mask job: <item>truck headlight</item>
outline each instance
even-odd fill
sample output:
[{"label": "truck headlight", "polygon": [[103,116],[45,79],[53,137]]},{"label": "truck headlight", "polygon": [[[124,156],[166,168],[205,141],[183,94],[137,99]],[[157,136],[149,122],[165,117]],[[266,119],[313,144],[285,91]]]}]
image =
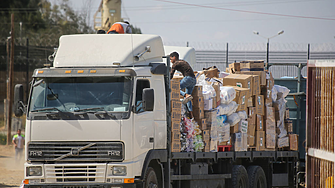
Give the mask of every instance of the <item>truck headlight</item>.
[{"label": "truck headlight", "polygon": [[113,175],[118,176],[123,176],[127,174],[126,166],[114,166],[112,167]]},{"label": "truck headlight", "polygon": [[26,170],[26,176],[42,176],[42,167],[40,166],[30,166],[32,167],[27,167]]}]

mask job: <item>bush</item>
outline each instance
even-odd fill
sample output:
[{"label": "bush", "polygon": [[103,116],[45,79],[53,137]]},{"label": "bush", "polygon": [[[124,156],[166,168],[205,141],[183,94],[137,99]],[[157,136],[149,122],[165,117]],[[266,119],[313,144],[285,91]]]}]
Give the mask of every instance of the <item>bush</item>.
[{"label": "bush", "polygon": [[0,133],[0,144],[2,145],[6,145],[7,143],[7,134]]}]

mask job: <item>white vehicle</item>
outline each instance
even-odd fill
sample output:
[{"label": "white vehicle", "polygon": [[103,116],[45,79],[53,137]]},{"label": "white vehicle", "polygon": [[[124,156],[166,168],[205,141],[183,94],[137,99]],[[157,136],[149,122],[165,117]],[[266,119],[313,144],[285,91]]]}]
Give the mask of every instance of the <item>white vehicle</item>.
[{"label": "white vehicle", "polygon": [[[195,153],[177,152],[171,153],[170,146],[171,128],[170,124],[169,75],[169,58],[164,56],[170,52],[165,52],[161,38],[154,35],[106,35],[91,34],[87,35],[69,35],[60,37],[60,45],[54,58],[52,67],[38,69],[34,71],[29,100],[26,111],[24,107],[22,85],[15,86],[15,115],[20,116],[24,110],[27,113],[26,128],[26,142],[24,187],[94,188],[103,187],[109,188],[144,187],[148,188],[163,187],[248,187],[251,182],[251,186],[270,187],[274,180],[279,180],[282,176],[290,185],[294,185],[294,168],[298,153],[293,151],[275,151],[215,152],[203,152]],[[273,166],[275,164],[275,169],[283,169],[275,173]]]}]

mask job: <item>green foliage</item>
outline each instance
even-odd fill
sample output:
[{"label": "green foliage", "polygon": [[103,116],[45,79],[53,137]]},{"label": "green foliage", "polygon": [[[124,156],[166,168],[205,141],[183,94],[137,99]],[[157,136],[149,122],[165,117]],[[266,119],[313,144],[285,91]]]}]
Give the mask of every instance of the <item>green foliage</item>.
[{"label": "green foliage", "polygon": [[0,145],[6,145],[7,143],[7,135],[2,133],[0,133]]},{"label": "green foliage", "polygon": [[20,30],[19,23],[22,22],[22,27],[23,33],[22,37],[30,39],[30,44],[33,45],[54,46],[58,46],[58,40],[61,35],[72,34],[94,33],[93,29],[86,24],[86,16],[78,14],[69,6],[69,0],[64,0],[58,1],[58,4],[53,5],[47,0],[6,0],[0,5],[3,6],[0,10],[7,10],[5,11],[0,11],[0,21],[7,24],[0,28],[0,39],[6,39],[9,35],[10,27],[11,13],[15,13],[15,35],[16,37],[20,36]]}]

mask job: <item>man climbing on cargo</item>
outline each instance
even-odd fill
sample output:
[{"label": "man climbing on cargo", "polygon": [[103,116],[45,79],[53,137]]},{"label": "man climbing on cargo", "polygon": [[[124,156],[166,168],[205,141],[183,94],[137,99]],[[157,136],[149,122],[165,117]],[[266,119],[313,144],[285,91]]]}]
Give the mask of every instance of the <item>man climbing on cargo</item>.
[{"label": "man climbing on cargo", "polygon": [[128,21],[126,20],[122,22],[118,22],[114,23],[108,31],[107,34],[126,34],[124,33],[131,34],[132,32],[132,30]]},{"label": "man climbing on cargo", "polygon": [[[190,114],[190,118],[193,119],[192,104],[191,100],[194,98],[191,95],[195,85],[196,85],[196,79],[193,70],[189,64],[185,61],[183,60],[179,60],[179,55],[177,52],[173,52],[170,54],[170,58],[172,65],[173,63],[171,71],[170,76],[171,80],[172,79],[176,70],[182,73],[184,77],[180,82],[180,94],[185,97],[184,98],[183,100],[183,104],[187,104],[188,109]],[[182,90],[185,89],[185,92]]]}]

